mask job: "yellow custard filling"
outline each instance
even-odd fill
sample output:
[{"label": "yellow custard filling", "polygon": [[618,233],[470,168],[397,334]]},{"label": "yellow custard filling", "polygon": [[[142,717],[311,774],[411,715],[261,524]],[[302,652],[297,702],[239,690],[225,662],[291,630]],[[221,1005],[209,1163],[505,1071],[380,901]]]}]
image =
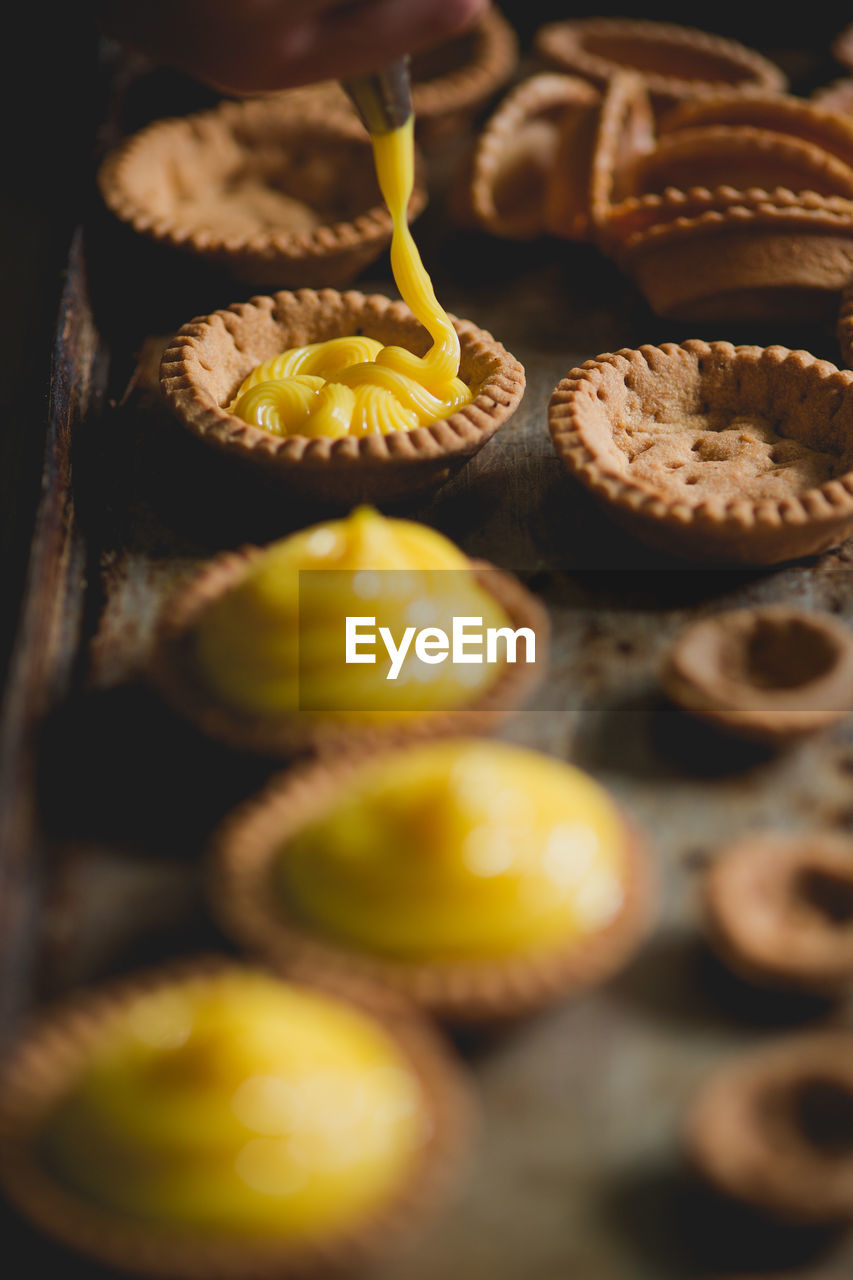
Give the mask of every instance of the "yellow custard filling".
[{"label": "yellow custard filling", "polygon": [[482,617],[484,627],[505,628],[508,616],[488,591],[478,583],[465,555],[440,533],[414,522],[387,518],[365,506],[343,519],[314,526],[270,545],[250,566],[246,578],[207,607],[194,628],[194,656],[199,675],[219,700],[241,712],[272,717],[303,710],[334,717],[381,718],[452,709],[468,703],[498,678],[502,664],[469,665],[405,663],[396,679],[388,679],[391,657],[377,645],[374,664],[346,664],[346,618],[367,616],[399,638],[410,626],[452,628],[453,617]]},{"label": "yellow custard filling", "polygon": [[135,998],[119,1017],[111,1018],[75,1084],[47,1121],[40,1143],[44,1159],[62,1182],[96,1204],[132,1218],[171,1227],[199,1229],[212,1234],[308,1239],[359,1221],[395,1191],[427,1135],[428,1126],[418,1077],[384,1029],[362,1012],[327,995],[296,987],[259,973],[244,972],[179,983]]},{"label": "yellow custard filling", "polygon": [[458,378],[461,345],[451,322],[438,302],[408,226],[407,210],[414,179],[413,118],[392,132],[372,136],[377,177],[393,223],[391,251],[392,274],[402,297],[434,342],[423,358],[399,346],[385,346],[377,340],[363,336],[343,337],[288,350],[256,367],[242,383],[228,409],[246,422],[279,436],[296,435],[339,437],[409,430],[439,420],[472,399],[473,391]]},{"label": "yellow custard filling", "polygon": [[459,961],[516,955],[582,941],[609,924],[623,904],[628,863],[628,836],[619,812],[603,788],[578,769],[535,752],[499,742],[454,740],[418,747],[364,768],[341,792],[326,811],[305,826],[278,851],[272,881],[288,911],[330,937],[400,961]]}]

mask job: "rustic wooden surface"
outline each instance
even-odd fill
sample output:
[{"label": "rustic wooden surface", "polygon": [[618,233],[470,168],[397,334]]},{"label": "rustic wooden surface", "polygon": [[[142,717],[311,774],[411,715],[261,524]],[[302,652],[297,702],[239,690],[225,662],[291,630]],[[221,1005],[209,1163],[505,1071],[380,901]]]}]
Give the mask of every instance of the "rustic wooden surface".
[{"label": "rustic wooden surface", "polygon": [[[850,1011],[771,1000],[728,979],[707,953],[696,927],[696,887],[717,846],[748,828],[829,825],[853,831],[853,725],[847,724],[776,756],[704,732],[663,703],[657,678],[662,652],[689,619],[750,602],[784,600],[829,610],[853,622],[853,542],[819,559],[767,571],[700,569],[646,551],[617,530],[568,479],[551,448],[544,417],[551,388],[575,363],[616,347],[692,337],[782,343],[838,359],[832,329],[778,325],[707,332],[654,319],[628,282],[591,248],[551,242],[516,247],[452,229],[437,196],[416,232],[444,305],[490,330],[527,366],[528,390],[517,417],[450,484],[412,515],[442,529],[466,550],[519,573],[549,606],[554,630],[550,681],[504,736],[576,762],[608,786],[647,833],[661,883],[661,923],[639,959],[608,987],[504,1031],[458,1038],[482,1097],[483,1131],[457,1201],[415,1250],[372,1272],[369,1280],[565,1280],[672,1280],[825,1260],[853,1263],[850,1238],[770,1227],[710,1196],[682,1166],[678,1133],[685,1105],[701,1075],[729,1052],[792,1028],[850,1021]],[[34,967],[39,1000],[169,954],[224,947],[205,909],[202,854],[215,822],[268,776],[269,766],[211,745],[166,711],[141,680],[153,619],[163,597],[192,565],[222,548],[279,536],[317,516],[264,496],[152,405],[133,369],[144,340],[205,311],[247,296],[241,286],[136,241],[94,208],[70,261],[53,388],[47,475],[6,711],[2,872],[6,895],[0,927],[6,1030]],[[2,1224],[31,1267],[59,1267],[71,1277],[97,1274],[11,1221]],[[164,103],[165,79],[131,85],[122,120],[127,128]],[[358,284],[385,292],[392,288],[386,262]]]}]

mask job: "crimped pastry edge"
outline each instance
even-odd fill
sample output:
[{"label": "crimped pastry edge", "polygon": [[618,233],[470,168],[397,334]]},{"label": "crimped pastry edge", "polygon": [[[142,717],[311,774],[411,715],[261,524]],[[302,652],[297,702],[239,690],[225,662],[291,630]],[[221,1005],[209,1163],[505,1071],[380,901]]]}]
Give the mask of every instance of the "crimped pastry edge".
[{"label": "crimped pastry edge", "polygon": [[790,495],[779,501],[737,498],[711,506],[707,501],[692,506],[630,481],[603,466],[587,442],[577,420],[584,407],[582,394],[589,400],[597,399],[598,370],[605,363],[627,374],[637,360],[654,369],[650,362],[684,350],[698,361],[710,357],[726,360],[766,361],[768,370],[788,360],[810,377],[836,378],[841,394],[853,386],[853,372],[842,370],[805,352],[777,346],[764,348],[690,339],[681,344],[667,343],[604,354],[571,371],[556,387],[549,403],[549,427],[554,448],[567,469],[603,504],[606,510],[645,540],[676,555],[720,561],[730,559],[744,563],[774,563],[823,550],[839,541],[853,526],[853,470],[801,495]]}]

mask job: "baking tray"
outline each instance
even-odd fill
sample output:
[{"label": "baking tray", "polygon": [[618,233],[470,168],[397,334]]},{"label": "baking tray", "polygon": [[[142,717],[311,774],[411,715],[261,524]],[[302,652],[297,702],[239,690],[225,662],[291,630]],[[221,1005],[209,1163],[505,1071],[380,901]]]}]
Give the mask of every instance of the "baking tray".
[{"label": "baking tray", "polygon": [[[514,421],[428,503],[404,513],[439,528],[465,549],[518,573],[548,606],[554,630],[548,683],[504,735],[578,764],[602,780],[648,834],[660,875],[662,901],[659,928],[635,963],[607,987],[507,1029],[455,1037],[479,1087],[484,1122],[470,1171],[457,1200],[411,1252],[369,1272],[369,1280],[593,1280],[666,1280],[787,1267],[821,1258],[853,1266],[853,1243],[843,1236],[769,1226],[717,1199],[683,1168],[678,1132],[686,1102],[707,1069],[733,1051],[798,1027],[852,1022],[850,1008],[804,1006],[753,993],[726,977],[704,948],[696,924],[696,889],[715,847],[751,828],[853,827],[853,725],[845,724],[778,756],[716,737],[665,705],[656,679],[663,651],[685,622],[732,606],[782,600],[830,611],[853,623],[853,541],[815,560],[765,571],[702,569],[649,552],[618,531],[566,475],[551,448],[544,415],[552,386],[573,366],[605,350],[690,337],[790,345],[838,361],[833,328],[784,324],[705,331],[655,319],[630,284],[591,248],[550,241],[515,247],[453,228],[443,198],[455,157],[436,168],[432,203],[416,235],[444,305],[490,330],[525,363],[529,388]],[[277,537],[317,517],[267,495],[183,432],[150,395],[154,334],[164,337],[190,317],[248,296],[225,277],[141,241],[111,223],[94,198],[71,243],[55,340],[42,488],[0,739],[0,1008],[7,1038],[23,1010],[93,980],[179,953],[227,949],[205,910],[200,854],[217,819],[266,780],[271,766],[209,743],[166,711],[141,678],[157,608],[186,570],[220,549]],[[113,99],[99,138],[102,148],[146,119],[204,104],[178,79],[108,55],[103,68]],[[6,1212],[3,1235],[25,1269],[60,1268],[69,1277],[105,1274],[57,1249]],[[386,261],[357,284],[368,292],[393,290]]]}]

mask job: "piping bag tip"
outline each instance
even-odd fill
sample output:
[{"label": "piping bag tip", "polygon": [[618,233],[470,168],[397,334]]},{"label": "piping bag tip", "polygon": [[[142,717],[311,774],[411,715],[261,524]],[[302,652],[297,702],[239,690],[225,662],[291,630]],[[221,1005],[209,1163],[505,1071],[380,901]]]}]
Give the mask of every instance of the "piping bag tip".
[{"label": "piping bag tip", "polygon": [[408,54],[377,72],[352,77],[341,82],[343,87],[353,102],[368,131],[372,134],[388,133],[401,127],[413,114]]}]

